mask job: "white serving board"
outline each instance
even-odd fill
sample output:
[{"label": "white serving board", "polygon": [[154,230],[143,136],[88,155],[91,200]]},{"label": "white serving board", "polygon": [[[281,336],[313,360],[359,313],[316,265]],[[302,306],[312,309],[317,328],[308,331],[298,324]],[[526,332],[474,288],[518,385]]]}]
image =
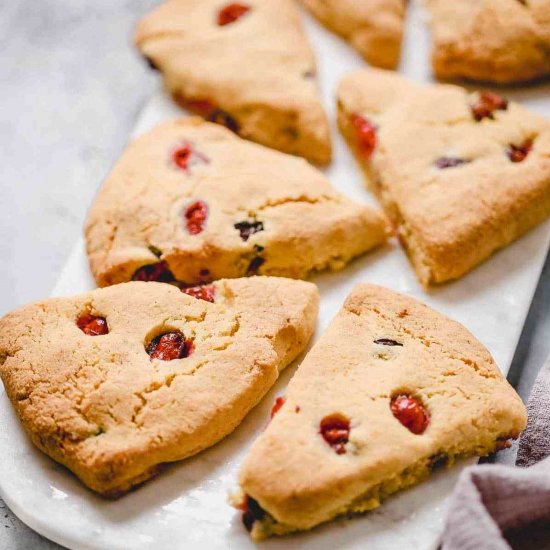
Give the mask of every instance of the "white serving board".
[{"label": "white serving board", "polygon": [[[273,389],[235,432],[213,448],[174,466],[158,478],[118,501],[109,502],[93,495],[63,468],[37,451],[25,436],[4,393],[0,389],[0,495],[22,520],[41,534],[73,550],[139,550],[250,549],[255,547],[242,526],[238,514],[226,503],[227,492],[235,488],[238,469],[246,450],[265,426],[271,405],[276,395],[282,394],[295,368],[290,366]],[[322,299],[317,337],[336,313],[348,293],[357,282],[370,281],[413,295],[467,326],[490,350],[504,372],[508,371],[550,242],[550,223],[546,223],[495,256],[463,279],[427,293],[420,287],[403,253],[396,242],[351,264],[342,273],[317,275],[314,280],[320,287]],[[436,547],[446,513],[446,500],[461,470],[458,466],[453,469],[436,473],[428,482],[393,497],[379,509],[360,518],[336,521],[308,533],[262,543],[265,548],[392,550],[398,548],[428,550]],[[334,122],[334,90],[340,78],[348,72],[365,65],[360,58],[344,43],[307,17],[307,29],[317,53],[325,105]],[[421,12],[415,2],[411,7],[401,72],[418,81],[430,81],[428,38]],[[338,189],[359,201],[375,203],[362,184],[362,177],[333,124],[336,160],[326,173]],[[88,270],[81,240],[75,248],[61,275],[53,295],[68,295],[91,289],[94,285]],[[182,113],[159,91],[145,109],[135,131],[138,135],[163,119]],[[505,94],[550,117],[550,89],[549,85]]]}]

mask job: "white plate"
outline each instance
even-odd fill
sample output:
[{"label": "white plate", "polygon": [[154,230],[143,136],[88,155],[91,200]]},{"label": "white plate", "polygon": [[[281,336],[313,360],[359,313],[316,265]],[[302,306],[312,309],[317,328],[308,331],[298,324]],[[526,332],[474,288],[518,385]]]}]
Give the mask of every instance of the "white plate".
[{"label": "white plate", "polygon": [[[253,548],[237,514],[226,502],[227,492],[234,488],[239,465],[248,447],[265,425],[274,396],[283,392],[294,368],[289,368],[270,393],[233,434],[211,449],[172,467],[160,477],[118,501],[108,502],[94,496],[63,468],[35,450],[24,434],[4,393],[0,392],[0,495],[22,520],[41,534],[72,549],[85,550],[115,550]],[[356,261],[339,274],[324,274],[314,279],[320,288],[322,297],[318,336],[339,308],[348,292],[359,281],[375,282],[417,297],[464,324],[490,349],[503,371],[507,373],[538,280],[550,240],[550,222],[539,227],[459,281],[427,293],[420,287],[403,253],[396,243]],[[379,509],[361,518],[337,521],[308,533],[265,543],[265,548],[352,549],[391,550],[397,548],[431,549],[436,545],[446,511],[446,499],[462,468],[456,467],[452,470],[437,473],[428,482],[393,497]],[[365,64],[341,41],[308,19],[307,28],[317,52],[326,108],[334,121],[334,89],[342,75]],[[411,8],[402,72],[419,81],[429,80],[428,38],[419,9],[413,4]],[[363,186],[361,175],[334,127],[335,161],[327,173],[339,190],[360,201],[375,202]],[[81,240],[60,276],[54,295],[73,294],[93,288]],[[161,120],[178,114],[178,110],[159,91],[147,106],[136,129],[139,134]],[[550,117],[550,87],[546,86],[506,94]]]}]

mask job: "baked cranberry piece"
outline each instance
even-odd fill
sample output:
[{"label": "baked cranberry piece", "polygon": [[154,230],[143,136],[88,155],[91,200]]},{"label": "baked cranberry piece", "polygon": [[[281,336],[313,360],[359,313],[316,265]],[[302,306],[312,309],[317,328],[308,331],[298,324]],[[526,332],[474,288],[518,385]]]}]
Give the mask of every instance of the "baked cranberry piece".
[{"label": "baked cranberry piece", "polygon": [[175,277],[168,267],[167,263],[164,261],[143,266],[137,269],[132,276],[132,281],[161,282],[170,283],[175,281]]},{"label": "baked cranberry piece", "polygon": [[286,400],[284,397],[277,397],[273,406],[271,410],[271,414],[270,415],[272,419],[278,412],[282,407],[285,404]]},{"label": "baked cranberry piece", "polygon": [[265,517],[266,513],[261,507],[257,501],[251,497],[246,494],[243,500],[238,506],[238,509],[242,510],[243,513],[242,520],[245,527],[249,533],[252,529],[253,525],[256,520],[261,521]]},{"label": "baked cranberry piece", "polygon": [[184,142],[173,150],[172,155],[172,160],[176,167],[187,172],[191,165],[200,162],[206,163],[209,161],[207,157],[195,149],[192,144],[188,142]]},{"label": "baked cranberry piece", "polygon": [[220,109],[216,109],[208,115],[208,120],[210,121],[224,126],[233,132],[238,134],[240,129],[239,123],[230,115],[226,112]]},{"label": "baked cranberry piece", "polygon": [[200,200],[194,202],[187,207],[184,214],[186,221],[186,225],[188,232],[192,235],[196,235],[202,232],[204,228],[208,214],[208,208],[205,202]]},{"label": "baked cranberry piece", "polygon": [[221,9],[218,13],[217,22],[219,26],[224,26],[233,23],[250,11],[250,6],[240,3],[230,3]]},{"label": "baked cranberry piece", "polygon": [[88,336],[93,336],[104,335],[109,333],[107,322],[105,318],[100,316],[96,316],[89,314],[82,314],[76,321],[77,326]]},{"label": "baked cranberry piece", "polygon": [[238,230],[240,234],[241,239],[246,242],[250,236],[256,233],[264,230],[264,226],[263,222],[259,221],[255,221],[251,222],[248,221],[239,222],[234,224],[234,228]]},{"label": "baked cranberry piece", "polygon": [[376,127],[370,121],[358,114],[352,114],[350,117],[350,121],[355,130],[356,139],[360,154],[364,160],[369,160],[373,153],[377,143]]},{"label": "baked cranberry piece", "polygon": [[157,359],[165,361],[169,361],[188,357],[192,351],[192,341],[186,339],[181,331],[170,331],[162,334],[153,339],[149,344],[146,349],[151,359]]},{"label": "baked cranberry piece", "polygon": [[341,414],[333,414],[323,418],[320,423],[320,433],[326,442],[334,449],[337,454],[343,454],[346,452],[345,445],[349,440],[350,426],[350,420]]},{"label": "baked cranberry piece", "polygon": [[206,301],[214,304],[215,298],[215,287],[212,285],[202,285],[200,286],[184,287],[180,289],[184,293],[197,299]]},{"label": "baked cranberry piece", "polygon": [[388,346],[398,346],[403,347],[403,344],[391,339],[387,338],[381,338],[373,341],[376,344]]},{"label": "baked cranberry piece", "polygon": [[508,107],[508,101],[494,93],[490,92],[483,92],[480,93],[477,101],[471,108],[472,113],[476,121],[480,121],[484,118],[488,118],[493,119],[494,115],[492,114],[497,110],[506,110]]},{"label": "baked cranberry piece", "polygon": [[399,422],[413,433],[417,435],[422,434],[428,426],[430,418],[427,411],[419,399],[408,395],[402,394],[393,398],[390,404],[391,410],[394,416]]},{"label": "baked cranberry piece", "polygon": [[518,146],[511,144],[507,150],[507,154],[510,160],[514,163],[518,163],[523,161],[528,155],[532,149],[533,145],[533,141],[529,139],[522,144]]},{"label": "baked cranberry piece", "polygon": [[435,164],[438,169],[445,169],[452,168],[466,164],[471,161],[465,159],[454,157],[441,157],[436,160]]}]

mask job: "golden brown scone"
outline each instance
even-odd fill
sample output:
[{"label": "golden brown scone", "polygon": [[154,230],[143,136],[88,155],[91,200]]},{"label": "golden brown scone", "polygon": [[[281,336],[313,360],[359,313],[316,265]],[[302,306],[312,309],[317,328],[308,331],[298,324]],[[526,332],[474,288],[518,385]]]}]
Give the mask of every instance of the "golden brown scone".
[{"label": "golden brown scone", "polygon": [[72,471],[91,489],[106,496],[118,496],[156,474],[162,464],[183,459],[212,445],[230,433],[271,387],[281,371],[303,350],[313,333],[318,307],[318,291],[312,283],[279,278],[254,277],[246,279],[223,280],[194,292],[194,298],[167,284],[133,282],[94,291],[71,298],[51,299],[24,307],[5,316],[0,322],[0,374],[8,395],[24,427],[37,447]]},{"label": "golden brown scone", "polygon": [[328,28],[350,42],[371,65],[388,69],[395,69],[399,61],[403,34],[406,0],[300,0],[304,5]]},{"label": "golden brown scone", "polygon": [[433,36],[433,47],[432,60],[435,73],[440,78],[448,79],[461,78],[502,83],[522,82],[541,78],[550,75],[550,0],[463,0],[454,2],[446,0],[424,0],[431,15],[431,24]]},{"label": "golden brown scone", "polygon": [[439,283],[460,277],[498,250],[550,216],[550,121],[490,92],[469,93],[462,88],[448,85],[419,85],[388,71],[364,70],[350,75],[343,80],[339,89],[339,126],[365,171],[368,179],[392,221],[423,285]]},{"label": "golden brown scone", "polygon": [[305,36],[294,0],[248,0],[236,3],[225,0],[169,0],[139,21],[135,37],[136,45],[152,65],[163,73],[167,90],[179,104],[211,120],[225,125],[241,136],[284,152],[302,156],[315,163],[328,164],[331,156],[329,126],[320,101],[315,78],[316,68],[314,55]]},{"label": "golden brown scone", "polygon": [[336,192],[324,176],[305,161],[240,139],[226,129],[196,117],[165,122],[130,144],[112,171],[92,206],[86,225],[86,242],[91,268],[99,287],[135,279],[191,284],[255,274],[304,278],[311,272],[326,269],[340,269],[352,258],[384,242],[390,229],[386,218],[372,208],[355,203]]},{"label": "golden brown scone", "polygon": [[526,425],[526,412],[522,401],[502,375],[490,354],[464,327],[411,298],[374,285],[358,285],[347,299],[343,308],[304,360],[288,386],[285,397],[276,403],[273,420],[253,445],[242,467],[240,480],[243,496],[244,522],[255,539],[308,529],[342,514],[363,512],[374,509],[389,495],[424,480],[436,465],[451,465],[456,458],[489,454],[508,445],[508,439],[517,437]]}]

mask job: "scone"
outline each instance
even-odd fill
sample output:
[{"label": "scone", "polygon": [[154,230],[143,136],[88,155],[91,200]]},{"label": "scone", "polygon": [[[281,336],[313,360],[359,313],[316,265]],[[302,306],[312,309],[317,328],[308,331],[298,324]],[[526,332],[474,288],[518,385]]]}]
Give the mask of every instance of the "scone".
[{"label": "scone", "polygon": [[304,360],[288,386],[285,397],[279,398],[274,407],[272,421],[251,448],[240,473],[241,495],[234,500],[244,510],[243,521],[255,539],[308,529],[342,514],[366,512],[375,508],[389,495],[424,480],[435,466],[450,465],[458,458],[488,454],[509,445],[508,440],[517,437],[526,425],[526,410],[519,397],[501,374],[489,352],[464,327],[411,298],[374,285],[358,285],[347,299],[343,308]]},{"label": "scone", "polygon": [[163,123],[129,145],[98,194],[89,214],[85,231],[88,254],[92,271],[99,286],[134,280],[153,280],[187,285],[257,274],[304,278],[312,271],[341,268],[352,258],[384,242],[388,232],[388,221],[374,209],[355,203],[336,192],[322,174],[302,159],[274,151],[241,139],[222,127],[195,117]]},{"label": "scone", "polygon": [[233,3],[223,0],[169,0],[139,21],[135,37],[136,45],[153,66],[163,73],[167,90],[179,104],[210,120],[224,125],[241,136],[282,151],[302,156],[315,163],[324,164],[330,162],[331,150],[328,122],[320,102],[316,81],[316,66],[313,52],[304,33],[295,0],[249,0]]},{"label": "scone", "polygon": [[431,17],[433,40],[432,62],[436,75],[443,79],[461,78],[502,83],[522,82],[540,78],[550,75],[550,0],[463,0],[454,2],[446,0],[424,0]]},{"label": "scone", "polygon": [[302,4],[328,28],[350,42],[370,64],[382,68],[395,69],[399,61],[403,32],[406,0],[301,0]]},{"label": "scone", "polygon": [[426,285],[456,279],[548,217],[550,213],[550,122],[491,92],[469,93],[462,88],[448,85],[419,85],[392,73],[378,70],[367,70],[348,75],[339,86],[339,125],[365,171],[368,179],[390,217],[422,283]]},{"label": "scone", "polygon": [[168,284],[133,282],[94,291],[71,298],[51,299],[24,307],[0,319],[0,373],[8,395],[25,429],[38,448],[71,470],[91,489],[105,496],[116,497],[156,474],[163,463],[184,459],[214,444],[232,431],[258,402],[276,380],[280,371],[291,362],[306,345],[313,331],[318,307],[318,292],[314,284],[279,278],[256,277],[247,279],[225,280],[184,293]]}]

